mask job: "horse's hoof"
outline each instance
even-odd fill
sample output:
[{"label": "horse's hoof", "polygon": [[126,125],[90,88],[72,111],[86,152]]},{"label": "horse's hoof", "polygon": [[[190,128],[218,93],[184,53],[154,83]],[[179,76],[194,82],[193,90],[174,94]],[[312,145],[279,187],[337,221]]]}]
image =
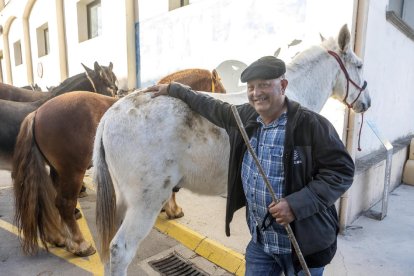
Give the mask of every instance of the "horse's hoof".
[{"label": "horse's hoof", "polygon": [[79,209],[77,208],[75,208],[75,214],[74,212],[75,216],[76,221],[77,220],[83,217],[82,216],[82,215]]},{"label": "horse's hoof", "polygon": [[59,248],[63,248],[67,245],[64,243],[58,243],[57,242],[53,243],[54,246]]},{"label": "horse's hoof", "polygon": [[180,218],[184,216],[184,214],[182,211],[177,214],[171,215],[167,215],[168,219],[173,220],[171,219],[176,219]]},{"label": "horse's hoof", "polygon": [[88,195],[89,194],[85,191],[81,191],[78,196],[80,198],[87,197]]},{"label": "horse's hoof", "polygon": [[89,246],[86,250],[73,253],[75,254],[75,255],[80,257],[84,257],[92,255],[96,253],[96,249],[91,245],[92,246]]}]

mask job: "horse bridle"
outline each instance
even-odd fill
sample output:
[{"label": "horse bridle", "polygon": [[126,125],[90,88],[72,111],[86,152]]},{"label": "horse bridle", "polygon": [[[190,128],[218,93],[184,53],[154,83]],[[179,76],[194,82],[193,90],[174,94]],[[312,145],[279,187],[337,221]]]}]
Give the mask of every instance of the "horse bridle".
[{"label": "horse bridle", "polygon": [[[366,88],[367,87],[367,83],[364,79],[364,83],[362,87],[361,87],[352,80],[349,76],[349,74],[341,58],[336,52],[329,50],[328,49],[328,53],[334,57],[337,61],[340,67],[344,74],[347,81],[346,92],[346,94],[343,100],[342,100],[345,105],[349,108],[352,108],[354,103],[356,102],[362,93]],[[359,94],[351,104],[348,103],[347,100],[349,92],[349,83],[353,84],[359,91]]]},{"label": "horse bridle", "polygon": [[[338,62],[340,67],[344,74],[347,81],[346,95],[342,101],[348,108],[352,108],[354,103],[357,101],[361,94],[366,88],[367,87],[367,83],[364,79],[364,83],[362,87],[361,87],[357,84],[351,79],[350,79],[348,71],[347,71],[343,62],[339,55],[335,52],[328,49],[328,53],[334,57],[337,61]],[[349,92],[349,83],[351,83],[359,90],[359,94],[351,104],[348,103],[347,100]],[[359,132],[358,139],[358,151],[361,151],[360,141],[362,128],[364,120],[363,113],[362,114],[362,120]]]}]

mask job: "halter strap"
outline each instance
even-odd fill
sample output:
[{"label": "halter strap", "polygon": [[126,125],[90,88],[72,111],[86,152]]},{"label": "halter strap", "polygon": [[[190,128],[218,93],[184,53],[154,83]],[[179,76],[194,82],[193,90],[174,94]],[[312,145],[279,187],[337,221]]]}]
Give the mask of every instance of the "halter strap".
[{"label": "halter strap", "polygon": [[[346,92],[346,94],[343,100],[342,100],[345,105],[347,105],[348,108],[352,108],[354,103],[357,101],[361,94],[366,88],[367,87],[367,83],[364,79],[364,83],[362,87],[361,87],[357,84],[351,79],[350,80],[349,74],[341,58],[336,52],[329,50],[328,49],[328,53],[334,57],[337,61],[340,67],[344,74],[347,81]],[[359,94],[351,104],[348,103],[347,100],[349,93],[349,83],[353,84],[359,91]]]},{"label": "halter strap", "polygon": [[93,80],[89,75],[87,71],[85,73],[87,78],[90,82],[93,88],[95,93],[97,93],[97,91],[94,83]]}]

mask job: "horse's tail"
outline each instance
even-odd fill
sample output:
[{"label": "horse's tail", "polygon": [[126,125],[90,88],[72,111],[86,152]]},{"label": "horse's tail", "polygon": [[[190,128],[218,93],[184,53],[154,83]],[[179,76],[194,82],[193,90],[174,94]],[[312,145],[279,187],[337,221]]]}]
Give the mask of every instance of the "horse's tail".
[{"label": "horse's tail", "polygon": [[109,246],[111,241],[115,234],[116,230],[115,220],[116,216],[116,197],[112,180],[105,157],[105,152],[102,138],[105,121],[103,118],[98,126],[95,138],[93,155],[94,177],[94,181],[97,187],[96,214],[96,223],[101,242],[101,256],[104,261],[108,260],[109,252]]},{"label": "horse's tail", "polygon": [[59,222],[60,218],[54,203],[56,192],[54,188],[45,165],[45,161],[42,154],[39,150],[35,141],[34,132],[34,124],[36,112],[31,112],[22,122],[16,143],[12,167],[12,175],[15,199],[15,220],[21,239],[24,254],[33,254],[37,252],[38,248],[38,233],[41,242],[47,251],[48,248],[46,243],[48,234],[55,234],[60,232]]}]

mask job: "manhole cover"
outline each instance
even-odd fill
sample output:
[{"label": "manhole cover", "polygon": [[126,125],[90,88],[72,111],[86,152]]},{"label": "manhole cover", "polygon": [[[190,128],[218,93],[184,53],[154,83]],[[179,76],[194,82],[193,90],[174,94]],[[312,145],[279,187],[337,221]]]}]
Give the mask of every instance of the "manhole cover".
[{"label": "manhole cover", "polygon": [[161,259],[152,261],[148,263],[152,268],[158,272],[163,276],[182,276],[186,275],[190,276],[210,276],[208,274],[175,252],[174,252]]}]

